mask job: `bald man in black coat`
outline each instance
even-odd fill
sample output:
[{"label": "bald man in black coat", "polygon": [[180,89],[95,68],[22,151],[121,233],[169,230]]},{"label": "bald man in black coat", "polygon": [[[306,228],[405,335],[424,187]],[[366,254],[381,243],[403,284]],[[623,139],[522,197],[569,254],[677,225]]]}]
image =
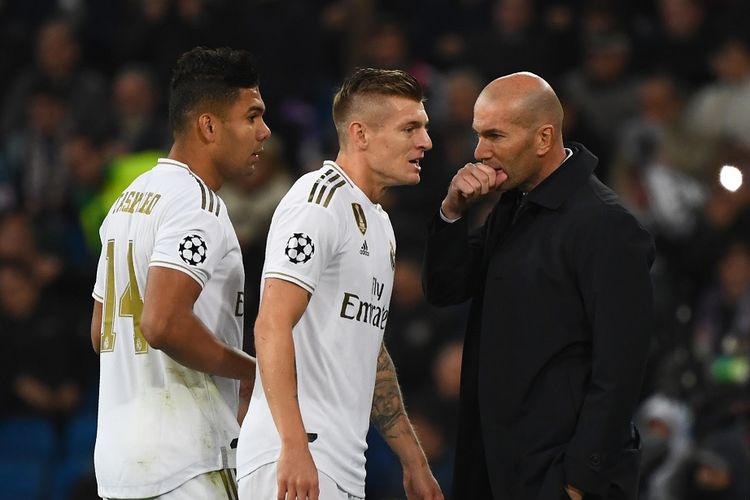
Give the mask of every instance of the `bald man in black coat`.
[{"label": "bald man in black coat", "polygon": [[[453,499],[541,500],[584,499],[636,500],[637,494],[640,442],[631,420],[639,398],[653,321],[652,288],[649,270],[655,256],[652,239],[612,192],[592,174],[598,159],[579,143],[563,144],[562,132],[563,110],[552,88],[541,77],[528,73],[517,73],[492,81],[481,93],[475,105],[473,126],[478,136],[476,163],[467,164],[457,172],[429,231],[423,277],[426,296],[435,306],[473,301],[464,346],[460,416]],[[503,193],[483,226],[470,235],[464,215],[470,203],[497,189]]]}]

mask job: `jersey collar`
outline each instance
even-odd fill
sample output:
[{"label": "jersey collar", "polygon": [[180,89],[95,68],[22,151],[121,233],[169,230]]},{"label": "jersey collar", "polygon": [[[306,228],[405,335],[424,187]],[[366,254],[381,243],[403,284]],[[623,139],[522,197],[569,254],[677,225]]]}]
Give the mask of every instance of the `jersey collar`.
[{"label": "jersey collar", "polygon": [[186,169],[186,170],[190,171],[190,167],[186,164],[173,159],[167,158],[159,158],[157,162],[158,165],[168,165],[175,166]]},{"label": "jersey collar", "polygon": [[332,168],[338,172],[347,182],[353,190],[357,195],[359,197],[368,204],[378,209],[381,209],[380,205],[372,202],[368,196],[355,184],[338,164],[331,160],[325,160],[323,166],[325,167]]}]

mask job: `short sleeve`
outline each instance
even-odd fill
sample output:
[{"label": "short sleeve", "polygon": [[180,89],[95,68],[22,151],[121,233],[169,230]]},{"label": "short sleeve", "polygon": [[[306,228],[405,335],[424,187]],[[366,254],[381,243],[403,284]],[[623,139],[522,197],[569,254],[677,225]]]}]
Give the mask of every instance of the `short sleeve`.
[{"label": "short sleeve", "polygon": [[277,278],[292,282],[313,293],[323,272],[334,255],[338,246],[339,228],[332,207],[323,207],[317,204],[303,203],[286,204],[283,200],[274,215],[267,242],[263,278]]},{"label": "short sleeve", "polygon": [[217,265],[226,253],[226,236],[220,221],[216,215],[197,206],[184,210],[165,219],[155,237],[153,252],[148,266],[157,266],[170,268],[184,272],[193,278],[203,287],[208,281]]}]

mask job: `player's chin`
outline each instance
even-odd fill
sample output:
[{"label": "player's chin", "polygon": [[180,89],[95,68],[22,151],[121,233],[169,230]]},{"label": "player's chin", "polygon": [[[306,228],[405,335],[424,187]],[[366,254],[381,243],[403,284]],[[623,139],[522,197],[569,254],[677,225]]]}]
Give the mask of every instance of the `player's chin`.
[{"label": "player's chin", "polygon": [[421,178],[420,174],[415,172],[403,177],[401,180],[400,184],[403,185],[414,185],[418,184],[421,180]]},{"label": "player's chin", "polygon": [[421,169],[418,165],[416,167],[410,164],[409,170],[405,173],[404,178],[404,184],[409,185],[413,185],[419,183],[421,179]]},{"label": "player's chin", "polygon": [[257,167],[257,161],[258,160],[254,159],[247,163],[245,168],[242,174],[247,176],[252,175],[255,171]]}]

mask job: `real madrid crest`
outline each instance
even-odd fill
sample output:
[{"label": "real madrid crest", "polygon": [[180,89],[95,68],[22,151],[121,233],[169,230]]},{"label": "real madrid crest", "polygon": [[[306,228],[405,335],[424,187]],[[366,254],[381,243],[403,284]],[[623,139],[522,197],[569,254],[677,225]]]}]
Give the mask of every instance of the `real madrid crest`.
[{"label": "real madrid crest", "polygon": [[355,219],[357,223],[359,229],[362,234],[365,235],[367,228],[367,223],[366,219],[365,214],[361,206],[357,203],[352,203],[352,207]]},{"label": "real madrid crest", "polygon": [[389,242],[390,252],[390,261],[392,269],[393,270],[395,271],[395,249],[393,243],[394,242]]}]

